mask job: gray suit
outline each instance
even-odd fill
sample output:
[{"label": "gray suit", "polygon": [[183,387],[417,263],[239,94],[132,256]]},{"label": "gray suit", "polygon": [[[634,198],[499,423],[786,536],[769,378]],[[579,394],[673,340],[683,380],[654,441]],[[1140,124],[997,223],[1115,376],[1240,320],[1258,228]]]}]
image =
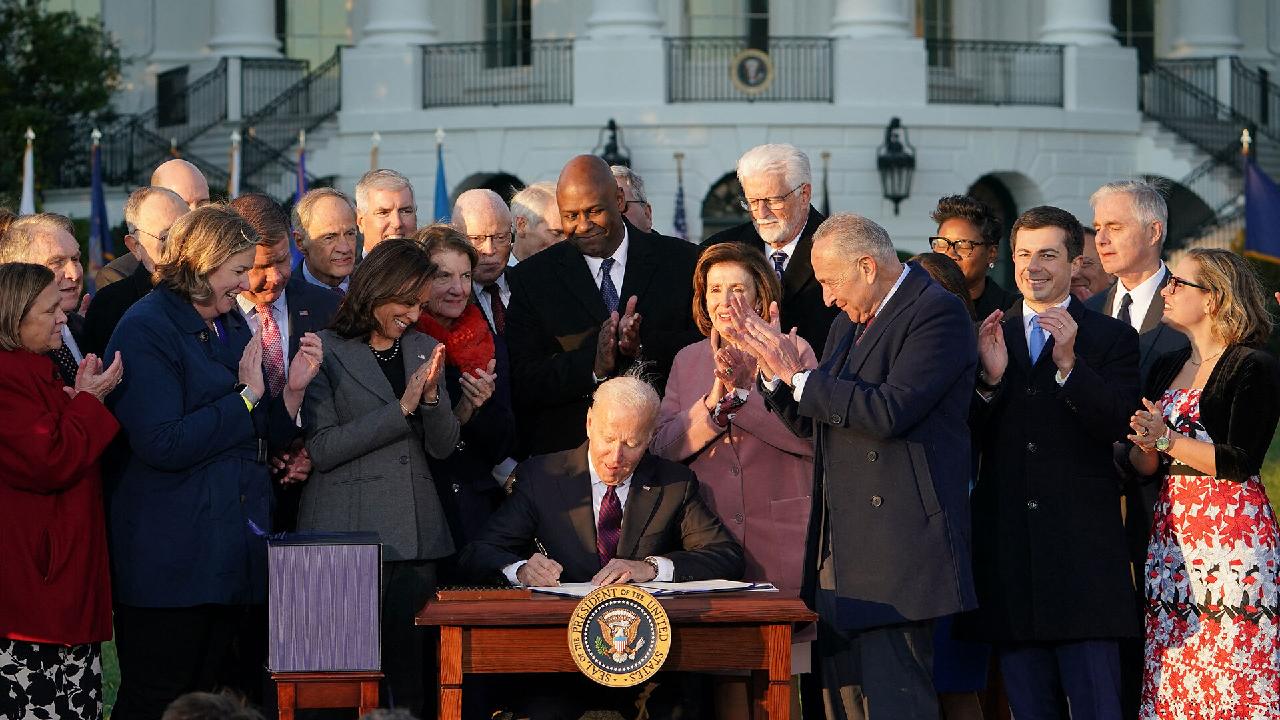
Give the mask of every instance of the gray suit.
[{"label": "gray suit", "polygon": [[[397,398],[366,342],[359,339],[344,339],[331,330],[321,331],[325,360],[318,375],[308,387],[302,413],[314,469],[300,502],[299,530],[370,531],[380,533],[385,561],[441,558],[455,551],[428,466],[427,457],[442,458],[452,453],[460,432],[441,374],[437,407],[420,406],[413,417],[403,417]],[[429,359],[438,341],[410,329],[401,340],[407,380],[418,367]]]}]

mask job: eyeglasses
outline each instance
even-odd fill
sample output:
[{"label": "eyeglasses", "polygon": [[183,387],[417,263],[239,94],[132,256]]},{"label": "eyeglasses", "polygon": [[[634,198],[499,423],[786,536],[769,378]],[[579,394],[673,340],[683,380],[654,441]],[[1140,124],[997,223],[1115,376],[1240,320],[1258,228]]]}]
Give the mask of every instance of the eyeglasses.
[{"label": "eyeglasses", "polygon": [[468,239],[474,246],[478,246],[488,241],[497,246],[505,245],[511,242],[511,232],[507,231],[502,233],[490,235],[467,235]]},{"label": "eyeglasses", "polygon": [[167,241],[167,231],[164,236],[159,236],[144,230],[140,228],[135,228],[134,232],[143,234],[148,236],[154,239],[162,245],[164,245]]},{"label": "eyeglasses", "polygon": [[977,241],[965,239],[955,240],[940,236],[932,236],[928,238],[930,247],[933,251],[945,254],[949,249],[953,249],[959,254],[966,257],[977,247],[987,246],[993,244],[985,241]]},{"label": "eyeglasses", "polygon": [[1175,294],[1180,286],[1188,286],[1205,291],[1209,291],[1208,287],[1186,280],[1171,274],[1169,281],[1170,294]]},{"label": "eyeglasses", "polygon": [[771,210],[780,210],[785,207],[787,198],[803,187],[805,183],[801,183],[787,193],[781,196],[755,199],[743,197],[739,199],[739,203],[743,210],[750,212],[757,205],[763,203]]}]

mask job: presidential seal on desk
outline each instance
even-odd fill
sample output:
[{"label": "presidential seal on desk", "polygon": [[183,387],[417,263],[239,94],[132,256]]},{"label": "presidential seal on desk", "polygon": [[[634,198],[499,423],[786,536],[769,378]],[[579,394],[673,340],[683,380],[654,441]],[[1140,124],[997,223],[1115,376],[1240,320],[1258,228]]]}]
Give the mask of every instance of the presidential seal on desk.
[{"label": "presidential seal on desk", "polygon": [[671,626],[664,608],[650,593],[634,585],[615,584],[598,588],[583,598],[575,608],[570,618],[568,629],[568,640],[571,656],[582,673],[597,683],[612,687],[631,687],[646,681],[661,669],[669,653],[671,640]]}]

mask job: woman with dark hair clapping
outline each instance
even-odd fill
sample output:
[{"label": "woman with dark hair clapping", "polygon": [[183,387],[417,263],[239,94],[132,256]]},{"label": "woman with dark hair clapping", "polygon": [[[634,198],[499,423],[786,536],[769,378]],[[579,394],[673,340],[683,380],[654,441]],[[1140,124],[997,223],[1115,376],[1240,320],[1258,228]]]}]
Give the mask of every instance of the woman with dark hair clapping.
[{"label": "woman with dark hair clapping", "polygon": [[382,595],[383,666],[391,704],[420,713],[426,698],[423,682],[425,637],[414,625],[414,617],[436,588],[436,561],[453,553],[455,547],[432,479],[427,457],[444,458],[454,450],[460,429],[444,386],[445,346],[415,329],[436,268],[422,247],[411,239],[389,239],[378,244],[352,273],[349,289],[330,328],[320,333],[325,345],[325,365],[308,390],[303,412],[313,473],[301,497],[299,530],[378,532],[383,546]]}]

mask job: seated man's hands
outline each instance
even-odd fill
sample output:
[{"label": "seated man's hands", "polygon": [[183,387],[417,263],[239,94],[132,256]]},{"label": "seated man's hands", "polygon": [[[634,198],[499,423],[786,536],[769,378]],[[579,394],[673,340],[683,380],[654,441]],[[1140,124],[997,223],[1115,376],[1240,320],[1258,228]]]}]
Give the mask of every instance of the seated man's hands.
[{"label": "seated man's hands", "polygon": [[559,586],[559,579],[564,568],[557,562],[540,553],[534,553],[529,560],[516,571],[517,580],[523,585],[537,587]]},{"label": "seated man's hands", "polygon": [[636,582],[646,582],[654,579],[657,573],[656,569],[648,562],[613,558],[592,578],[591,583],[600,586],[617,583]]}]

